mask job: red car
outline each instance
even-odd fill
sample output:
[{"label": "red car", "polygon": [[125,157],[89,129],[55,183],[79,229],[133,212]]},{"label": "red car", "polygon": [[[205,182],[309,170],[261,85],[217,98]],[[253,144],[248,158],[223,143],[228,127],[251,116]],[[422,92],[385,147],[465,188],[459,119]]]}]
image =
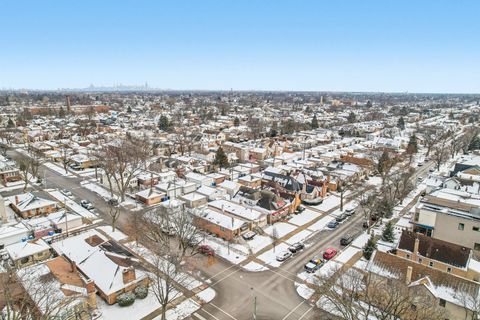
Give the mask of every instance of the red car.
[{"label": "red car", "polygon": [[323,257],[325,260],[329,260],[333,258],[337,253],[337,250],[333,248],[329,248],[324,252]]},{"label": "red car", "polygon": [[206,245],[200,245],[197,249],[199,253],[201,253],[210,256],[214,256],[215,252],[214,251],[210,246]]}]

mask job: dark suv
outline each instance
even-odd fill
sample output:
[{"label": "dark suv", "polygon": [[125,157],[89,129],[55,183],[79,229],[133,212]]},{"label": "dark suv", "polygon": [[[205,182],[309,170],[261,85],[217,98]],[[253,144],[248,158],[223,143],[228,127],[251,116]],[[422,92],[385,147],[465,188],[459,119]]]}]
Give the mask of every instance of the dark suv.
[{"label": "dark suv", "polygon": [[341,238],[340,243],[341,245],[345,246],[349,244],[353,241],[354,238],[353,235],[347,234],[345,235]]},{"label": "dark suv", "polygon": [[302,250],[303,248],[304,250],[304,244],[303,244],[299,242],[297,243],[295,243],[288,247],[288,250],[293,253],[296,253]]}]

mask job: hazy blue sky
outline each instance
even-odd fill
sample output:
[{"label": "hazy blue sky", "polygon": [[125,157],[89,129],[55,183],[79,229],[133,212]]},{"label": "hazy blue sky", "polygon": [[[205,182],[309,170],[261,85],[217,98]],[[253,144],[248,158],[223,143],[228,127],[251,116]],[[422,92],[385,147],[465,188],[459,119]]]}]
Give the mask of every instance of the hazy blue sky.
[{"label": "hazy blue sky", "polygon": [[242,0],[142,1],[104,1],[5,0],[0,3],[0,88],[47,88],[86,87],[90,85],[141,84],[148,82],[151,87],[178,89],[220,89],[374,91],[446,92],[480,92],[480,1],[439,0],[363,1]]}]

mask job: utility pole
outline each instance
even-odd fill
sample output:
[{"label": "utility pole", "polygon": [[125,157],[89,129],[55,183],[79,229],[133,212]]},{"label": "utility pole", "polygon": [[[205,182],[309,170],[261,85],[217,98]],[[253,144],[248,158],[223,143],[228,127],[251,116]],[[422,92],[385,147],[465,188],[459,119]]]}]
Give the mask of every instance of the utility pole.
[{"label": "utility pole", "polygon": [[[257,298],[255,294],[254,295],[254,303],[253,316],[253,320],[256,320],[257,318]],[[255,288],[251,287],[252,292],[254,293],[254,289]]]}]

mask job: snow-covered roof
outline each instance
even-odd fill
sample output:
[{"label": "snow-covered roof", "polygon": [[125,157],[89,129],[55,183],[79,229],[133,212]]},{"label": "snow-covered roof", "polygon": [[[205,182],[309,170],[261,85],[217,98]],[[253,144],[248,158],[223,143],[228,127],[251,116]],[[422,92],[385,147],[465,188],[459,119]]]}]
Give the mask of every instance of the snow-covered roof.
[{"label": "snow-covered roof", "polygon": [[39,240],[27,241],[21,242],[10,245],[5,248],[13,261],[18,260],[50,249],[49,245],[41,239],[37,239]]},{"label": "snow-covered roof", "polygon": [[245,222],[241,220],[234,217],[228,216],[221,213],[208,208],[204,209],[205,210],[195,212],[195,214],[202,218],[222,227],[229,230],[236,230],[240,228]]}]

